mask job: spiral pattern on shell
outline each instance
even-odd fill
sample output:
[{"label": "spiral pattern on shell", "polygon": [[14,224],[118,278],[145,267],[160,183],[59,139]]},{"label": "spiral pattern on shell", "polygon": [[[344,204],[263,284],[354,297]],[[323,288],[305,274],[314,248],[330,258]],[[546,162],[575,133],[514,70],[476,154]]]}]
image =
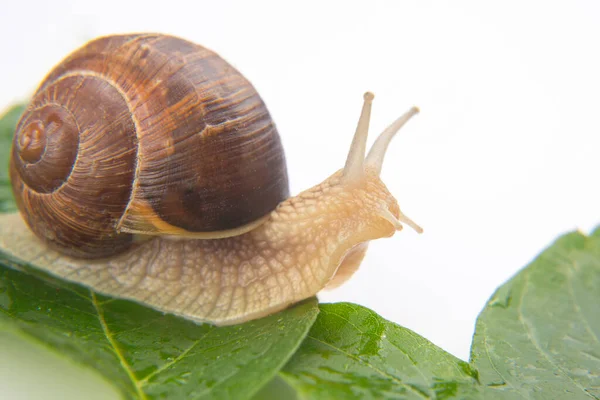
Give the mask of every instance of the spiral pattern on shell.
[{"label": "spiral pattern on shell", "polygon": [[156,34],[110,36],[94,40],[70,55],[51,72],[40,86],[17,126],[11,158],[11,179],[18,206],[30,228],[52,246],[74,257],[99,258],[120,252],[131,246],[134,234],[147,234],[225,231],[249,224],[267,214],[289,195],[285,158],[278,133],[264,103],[252,85],[234,68],[212,51],[176,37]]}]

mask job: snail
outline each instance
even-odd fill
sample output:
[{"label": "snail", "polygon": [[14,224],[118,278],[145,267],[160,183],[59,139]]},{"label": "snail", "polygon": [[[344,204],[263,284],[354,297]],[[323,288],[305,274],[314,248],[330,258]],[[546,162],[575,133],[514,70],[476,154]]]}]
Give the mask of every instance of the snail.
[{"label": "snail", "polygon": [[401,212],[397,202],[380,179],[385,152],[394,134],[419,110],[415,106],[396,120],[377,138],[366,156],[366,145],[373,95],[366,92],[359,120],[344,167],[318,185],[290,198],[283,145],[267,108],[251,83],[216,53],[180,38],[159,34],[109,35],[90,41],[58,64],[40,85],[17,125],[10,160],[10,178],[19,213],[0,215],[0,251],[8,257],[23,260],[51,274],[85,286],[96,292],[141,303],[161,311],[196,321],[224,325],[239,323],[272,314],[321,291],[342,284],[359,268],[370,240],[392,236],[405,223],[421,233],[422,229]]}]

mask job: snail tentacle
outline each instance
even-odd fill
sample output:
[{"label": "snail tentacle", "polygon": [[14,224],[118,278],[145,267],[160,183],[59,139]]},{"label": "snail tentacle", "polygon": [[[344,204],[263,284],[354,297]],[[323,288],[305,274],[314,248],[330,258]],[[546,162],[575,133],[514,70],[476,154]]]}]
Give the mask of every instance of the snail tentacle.
[{"label": "snail tentacle", "polygon": [[365,166],[373,169],[380,175],[384,159],[388,146],[395,135],[402,127],[407,122],[415,115],[419,113],[419,109],[417,107],[413,107],[398,118],[383,131],[378,137],[372,146],[368,154],[365,162]]},{"label": "snail tentacle", "polygon": [[356,130],[347,158],[344,169],[344,181],[354,181],[363,174],[363,166],[366,150],[366,143],[368,135],[369,126],[372,103],[374,96],[371,92],[366,92],[364,95],[364,101],[361,113]]}]

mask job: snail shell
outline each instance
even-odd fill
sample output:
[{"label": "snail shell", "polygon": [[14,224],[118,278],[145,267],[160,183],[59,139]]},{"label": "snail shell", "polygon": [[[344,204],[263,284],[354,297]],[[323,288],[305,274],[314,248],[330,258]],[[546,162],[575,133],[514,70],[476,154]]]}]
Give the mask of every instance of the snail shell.
[{"label": "snail shell", "polygon": [[40,86],[17,126],[10,163],[10,175],[19,210],[32,231],[55,249],[73,257],[100,258],[119,253],[131,247],[136,235],[178,235],[188,237],[223,237],[236,235],[252,229],[289,194],[284,152],[275,126],[264,103],[252,85],[233,67],[212,51],[179,38],[157,34],[137,34],[105,37],[94,40],[70,55],[52,70]]}]

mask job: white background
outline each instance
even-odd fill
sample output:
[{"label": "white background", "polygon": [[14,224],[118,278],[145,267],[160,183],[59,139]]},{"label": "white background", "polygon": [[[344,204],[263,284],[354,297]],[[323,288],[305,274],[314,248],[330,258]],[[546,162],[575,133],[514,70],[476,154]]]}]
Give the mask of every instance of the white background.
[{"label": "white background", "polygon": [[[286,151],[293,194],[312,186],[343,165],[360,110],[364,90],[375,92],[371,138],[413,103],[423,112],[407,125],[391,146],[382,177],[406,213],[426,229],[422,236],[406,230],[389,239],[374,242],[359,272],[344,287],[321,295],[322,301],[352,301],[369,307],[387,318],[413,330],[466,361],[477,315],[492,292],[560,234],[575,229],[587,232],[600,222],[599,150],[600,138],[600,3],[592,1],[489,2],[375,1],[353,2],[212,1],[208,2],[146,1],[137,5],[123,1],[82,2],[58,0],[47,3],[0,0],[0,108],[28,96],[50,68],[71,51],[96,35],[137,31],[156,31],[175,34],[212,48],[237,67],[256,85],[277,123]],[[67,386],[76,399],[79,388],[72,381],[92,386],[91,377],[71,378],[78,371],[64,362],[44,357],[39,349],[15,345],[4,335],[0,335],[0,388],[22,392],[22,398],[64,398]],[[91,395],[107,398],[107,394],[95,388]]]}]

